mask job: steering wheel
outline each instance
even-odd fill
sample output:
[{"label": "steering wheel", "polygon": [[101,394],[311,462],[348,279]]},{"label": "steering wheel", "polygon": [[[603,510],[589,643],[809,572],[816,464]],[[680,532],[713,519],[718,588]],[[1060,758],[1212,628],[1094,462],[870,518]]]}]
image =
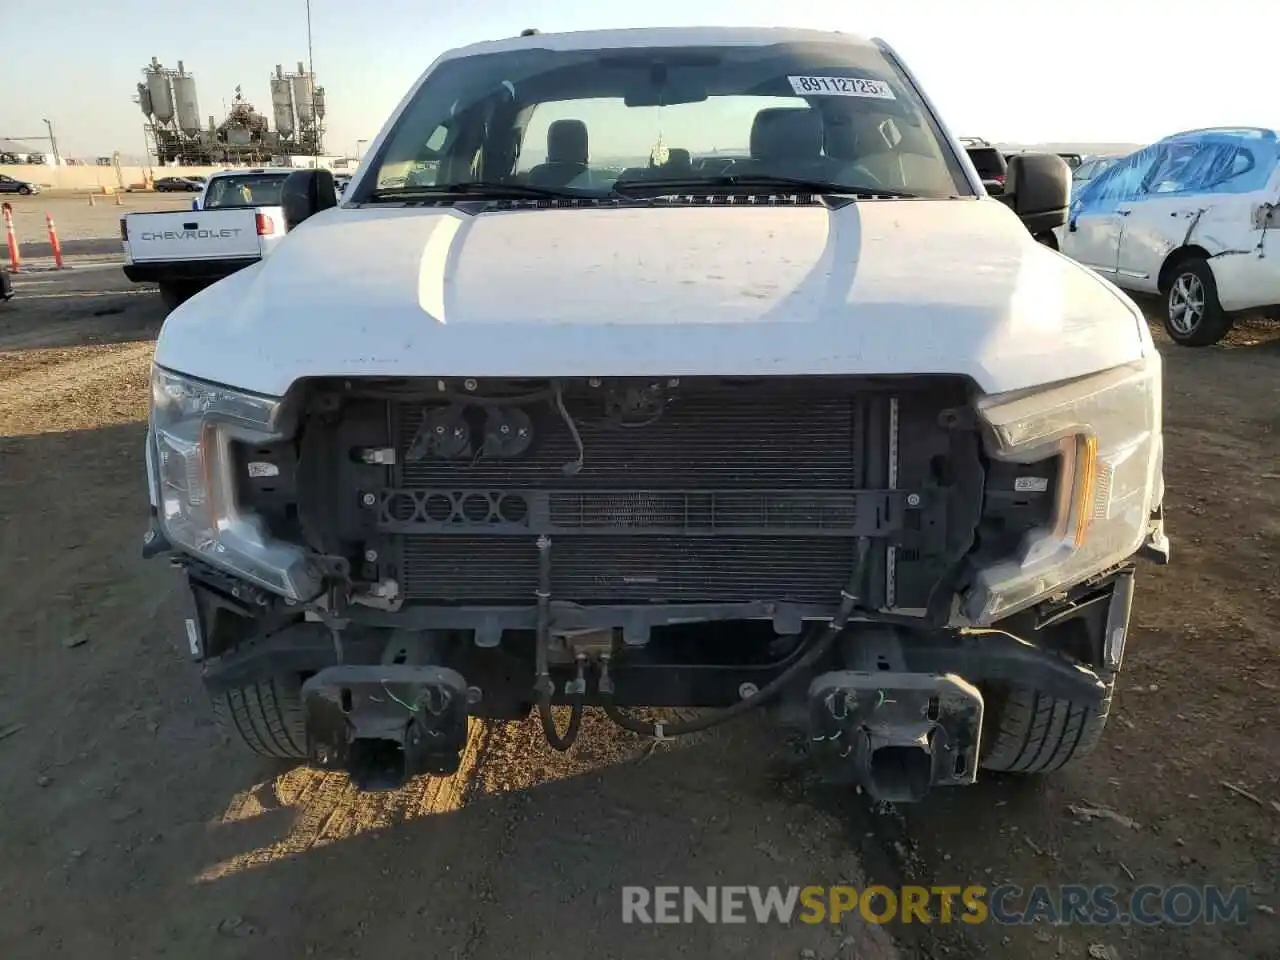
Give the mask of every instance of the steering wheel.
[{"label": "steering wheel", "polygon": [[873,186],[882,187],[886,186],[884,182],[867,168],[860,162],[855,162],[851,164],[849,169],[856,171],[867,178]]}]

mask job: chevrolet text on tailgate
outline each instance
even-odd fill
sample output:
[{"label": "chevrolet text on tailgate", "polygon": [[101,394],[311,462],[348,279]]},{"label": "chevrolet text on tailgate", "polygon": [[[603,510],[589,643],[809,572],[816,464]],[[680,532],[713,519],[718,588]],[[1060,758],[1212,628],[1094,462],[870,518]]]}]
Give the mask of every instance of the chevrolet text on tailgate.
[{"label": "chevrolet text on tailgate", "polygon": [[126,258],[125,273],[133,282],[156,282],[171,309],[223,277],[253,265],[269,254],[284,236],[283,212],[280,206],[280,193],[290,170],[249,169],[225,171],[210,177],[190,211],[171,211],[128,214],[121,219],[121,233]]},{"label": "chevrolet text on tailgate", "polygon": [[243,232],[240,228],[230,229],[202,229],[168,230],[141,230],[138,235],[142,241],[194,240],[201,239],[225,239],[237,237]]},{"label": "chevrolet text on tailgate", "polygon": [[[898,57],[884,42],[810,31],[731,28],[528,34],[448,52],[432,64],[389,121],[339,202],[327,170],[293,172],[280,199],[288,235],[269,259],[220,282],[170,314],[157,343],[147,457],[153,518],[144,548],[182,566],[190,600],[184,634],[223,723],[256,752],[347,770],[367,788],[457,770],[470,716],[516,721],[536,710],[551,745],[568,750],[588,706],[628,729],[659,738],[700,730],[781,698],[799,702],[814,752],[886,800],[918,800],[931,786],[973,783],[980,768],[1038,775],[1084,757],[1098,744],[1123,658],[1138,555],[1168,561],[1163,519],[1161,363],[1139,309],[1110,284],[1032,239],[1064,223],[1070,170],[1056,155],[1014,155],[1001,199],[986,196],[977,173]],[[661,723],[643,713],[661,707],[707,707],[700,719]],[[568,727],[558,729],[552,707],[569,707]]]}]

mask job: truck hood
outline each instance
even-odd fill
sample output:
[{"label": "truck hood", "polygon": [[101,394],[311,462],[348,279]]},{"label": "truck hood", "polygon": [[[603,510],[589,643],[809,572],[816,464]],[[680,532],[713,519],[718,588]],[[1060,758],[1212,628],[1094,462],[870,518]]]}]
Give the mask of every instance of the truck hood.
[{"label": "truck hood", "polygon": [[967,200],[868,200],[829,210],[825,205],[655,206],[506,210],[475,215],[448,208],[438,210],[336,207],[313,218],[288,235],[271,257],[208,288],[170,315],[157,342],[156,363],[179,372],[265,394],[282,395],[297,378],[319,376],[460,376],[483,377],[887,374],[962,373],[990,394],[1088,374],[1141,357],[1151,339],[1133,303],[1092,273],[1034,241],[1014,214],[996,200]]}]

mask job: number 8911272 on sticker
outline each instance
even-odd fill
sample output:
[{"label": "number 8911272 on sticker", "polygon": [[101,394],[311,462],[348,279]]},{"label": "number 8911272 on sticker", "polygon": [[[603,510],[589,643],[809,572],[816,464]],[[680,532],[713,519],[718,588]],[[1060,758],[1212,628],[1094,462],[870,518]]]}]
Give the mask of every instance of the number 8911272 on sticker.
[{"label": "number 8911272 on sticker", "polygon": [[897,98],[886,81],[862,78],[815,76],[789,76],[788,79],[794,92],[798,95],[844,96],[892,100]]}]

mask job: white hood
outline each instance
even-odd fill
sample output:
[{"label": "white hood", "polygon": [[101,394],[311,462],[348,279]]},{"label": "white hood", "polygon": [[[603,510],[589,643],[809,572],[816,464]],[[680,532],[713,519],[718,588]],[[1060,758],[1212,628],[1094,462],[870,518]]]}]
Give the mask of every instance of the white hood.
[{"label": "white hood", "polygon": [[1082,375],[1140,358],[1149,337],[1130,303],[1095,275],[1033,241],[1017,218],[999,201],[985,200],[858,201],[833,212],[822,206],[646,207],[523,210],[470,215],[453,210],[334,208],[300,226],[265,261],[219,282],[171,314],[157,344],[156,363],[179,372],[265,394],[282,395],[297,378],[313,376],[565,376],[946,373],[968,375],[986,392],[1002,392]]}]

